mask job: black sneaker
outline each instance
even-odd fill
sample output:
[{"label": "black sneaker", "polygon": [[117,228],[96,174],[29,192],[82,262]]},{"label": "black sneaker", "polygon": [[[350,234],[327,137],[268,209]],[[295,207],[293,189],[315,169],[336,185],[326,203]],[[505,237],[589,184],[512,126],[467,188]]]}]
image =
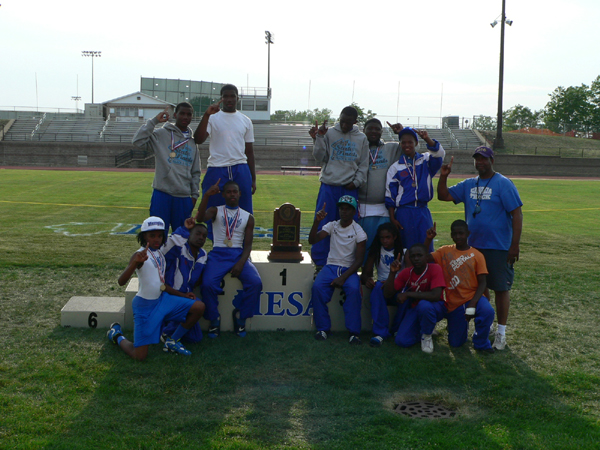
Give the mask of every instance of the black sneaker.
[{"label": "black sneaker", "polygon": [[349,339],[349,344],[352,345],[361,345],[362,343],[362,342],[359,337],[360,336],[355,335],[351,335]]},{"label": "black sneaker", "polygon": [[208,330],[207,336],[212,339],[217,338],[220,334],[220,316],[218,319],[211,321]]},{"label": "black sneaker", "polygon": [[328,336],[326,332],[324,331],[317,331],[315,335],[315,339],[319,341],[323,341],[327,339]]},{"label": "black sneaker", "polygon": [[240,337],[245,337],[246,335],[245,326],[240,325],[238,321],[239,321],[238,314],[240,309],[236,308],[232,311],[232,313],[233,325],[235,334]]}]

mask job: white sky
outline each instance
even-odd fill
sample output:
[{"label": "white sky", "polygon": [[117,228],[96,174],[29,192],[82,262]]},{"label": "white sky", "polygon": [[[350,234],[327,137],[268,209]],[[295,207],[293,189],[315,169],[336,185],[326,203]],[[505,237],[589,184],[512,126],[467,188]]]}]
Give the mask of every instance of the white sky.
[{"label": "white sky", "polygon": [[[354,99],[362,108],[396,119],[399,81],[399,121],[430,116],[451,115],[470,117],[481,114],[496,116],[497,102],[500,25],[492,29],[489,24],[501,13],[501,0],[391,0],[348,2],[343,9],[340,2],[299,2],[256,0],[170,2],[128,0],[95,2],[60,0],[0,0],[0,107],[27,106],[74,108],[78,82],[82,102],[91,102],[91,58],[81,57],[81,50],[101,50],[103,56],[94,60],[95,99],[97,103],[140,90],[140,76],[230,82],[240,86],[267,87],[267,48],[264,38],[265,29],[275,34],[271,52],[272,111],[283,109],[331,108],[335,115]],[[507,0],[506,14],[515,24],[506,27],[504,110],[519,103],[534,110],[543,108],[555,87],[589,84],[600,74],[600,59],[596,55],[600,34],[600,2],[596,0]]]}]

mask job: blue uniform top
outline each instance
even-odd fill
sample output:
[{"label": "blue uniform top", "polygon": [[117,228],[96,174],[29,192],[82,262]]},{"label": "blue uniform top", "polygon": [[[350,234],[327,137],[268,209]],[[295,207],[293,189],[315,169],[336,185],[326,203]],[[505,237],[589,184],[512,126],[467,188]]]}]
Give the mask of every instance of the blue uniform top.
[{"label": "blue uniform top", "polygon": [[432,180],[435,175],[441,168],[445,154],[445,150],[436,140],[434,147],[427,146],[429,152],[423,153],[415,153],[414,160],[405,156],[401,156],[399,160],[390,167],[387,174],[385,206],[388,208],[392,207],[411,206],[426,206],[429,201],[433,198],[434,193]]},{"label": "blue uniform top", "polygon": [[[523,205],[518,192],[513,182],[499,173],[495,173],[491,179],[469,178],[448,189],[455,203],[465,203],[465,219],[468,225],[470,233],[468,244],[478,249],[484,249],[509,250],[512,240],[512,217],[511,212]],[[480,212],[473,216],[479,199]]]},{"label": "blue uniform top", "polygon": [[189,245],[187,241],[189,237],[189,230],[184,227],[179,227],[169,238],[166,244],[161,249],[165,257],[167,267],[165,275],[165,281],[168,285],[181,292],[185,293],[192,292],[200,278],[205,266],[207,257],[206,253],[203,249],[199,249],[198,257],[194,258]]}]

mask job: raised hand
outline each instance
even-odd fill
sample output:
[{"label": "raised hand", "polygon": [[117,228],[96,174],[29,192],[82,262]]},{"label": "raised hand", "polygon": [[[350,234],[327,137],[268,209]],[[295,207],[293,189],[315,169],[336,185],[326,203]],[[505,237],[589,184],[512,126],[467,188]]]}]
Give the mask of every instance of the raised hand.
[{"label": "raised hand", "polygon": [[425,130],[421,130],[415,129],[416,132],[422,139],[427,141],[427,140],[429,137],[428,132]]},{"label": "raised hand", "polygon": [[327,212],[325,211],[326,203],[325,201],[324,203],[321,210],[318,211],[316,215],[315,220],[319,222],[323,220],[327,215]]},{"label": "raised hand", "polygon": [[192,217],[190,217],[185,220],[184,225],[188,230],[191,230],[194,226],[196,223],[195,219]]},{"label": "raised hand", "polygon": [[148,242],[144,250],[135,253],[133,259],[137,264],[145,262],[148,258],[148,252],[149,244]]},{"label": "raised hand", "polygon": [[[325,120],[322,125],[318,128],[318,134],[323,136],[324,135],[326,134],[328,129],[326,125],[327,125],[327,120]],[[315,125],[318,126],[318,122],[316,121],[315,120]]]},{"label": "raised hand", "polygon": [[400,131],[402,131],[404,127],[399,123],[393,124],[393,125],[386,121],[387,125],[391,128],[392,132],[396,134],[400,133]]},{"label": "raised hand", "polygon": [[220,111],[220,105],[223,101],[223,99],[220,99],[217,103],[213,104],[210,105],[205,112],[205,114],[210,115],[216,114],[216,113]]},{"label": "raised hand", "polygon": [[310,131],[309,129],[309,134],[313,140],[316,139],[318,128],[318,123],[319,122],[315,121],[315,126],[311,127]]},{"label": "raised hand", "polygon": [[165,109],[156,116],[156,118],[159,123],[163,123],[168,121],[170,117],[169,112],[169,107],[166,107]]},{"label": "raised hand", "polygon": [[401,254],[398,254],[397,258],[390,264],[390,273],[392,274],[396,274],[401,268],[401,264],[400,257],[401,259]]},{"label": "raised hand", "polygon": [[212,196],[221,192],[219,186],[220,181],[221,179],[219,178],[216,183],[209,188],[206,192],[205,195]]},{"label": "raised hand", "polygon": [[428,239],[432,240],[437,236],[436,227],[436,222],[434,222],[433,227],[428,229],[426,232],[426,236]]},{"label": "raised hand", "polygon": [[442,165],[441,169],[440,170],[440,176],[446,176],[446,177],[451,173],[453,161],[454,157],[452,155],[450,162],[447,164]]}]

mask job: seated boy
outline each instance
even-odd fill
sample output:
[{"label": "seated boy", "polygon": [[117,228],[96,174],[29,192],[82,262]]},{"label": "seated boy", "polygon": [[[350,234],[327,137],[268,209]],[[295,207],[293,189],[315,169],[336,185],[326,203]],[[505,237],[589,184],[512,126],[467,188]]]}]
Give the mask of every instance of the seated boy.
[{"label": "seated boy", "polygon": [[119,278],[118,282],[120,286],[124,286],[134,273],[138,274],[139,286],[138,292],[133,300],[134,330],[134,342],[129,341],[123,335],[119,323],[113,323],[107,334],[108,339],[117,345],[132,358],[142,361],[147,357],[149,345],[158,343],[160,339],[160,327],[164,321],[176,321],[180,324],[170,337],[165,338],[164,351],[177,353],[188,356],[192,354],[179,341],[197,322],[204,311],[204,304],[186,297],[171,287],[165,284],[165,272],[166,264],[164,256],[160,250],[165,240],[165,224],[161,218],[152,216],[146,219],[143,223],[137,238],[141,246],[132,256],[128,265]]},{"label": "seated boy", "polygon": [[[207,260],[206,252],[202,248],[207,238],[207,229],[205,225],[200,223],[196,224],[194,218],[187,218],[184,227],[180,227],[168,238],[167,242],[161,249],[166,261],[166,268],[165,283],[193,300],[198,300],[194,294],[194,288],[198,285]],[[196,323],[184,337],[184,341],[193,343],[200,342],[202,338],[202,334],[199,323]],[[162,341],[175,330],[177,323],[172,321],[166,323],[162,331],[161,337]]]},{"label": "seated boy", "polygon": [[[427,263],[428,251],[425,244],[413,244],[408,251],[408,256],[412,266],[404,269],[396,276],[400,269],[400,261],[396,260],[390,265],[390,275],[384,284],[384,297],[389,298],[398,292],[397,299],[399,303],[398,315],[395,322],[400,322],[395,340],[396,344],[403,347],[410,347],[420,340],[422,351],[429,353],[433,353],[433,345],[432,336],[436,323],[445,316],[446,310],[442,296],[443,289],[446,285],[441,267],[434,263]],[[403,305],[408,301],[410,305]]]},{"label": "seated boy", "polygon": [[[494,311],[488,300],[483,294],[486,288],[486,276],[488,272],[483,255],[476,249],[468,245],[467,240],[469,235],[468,224],[463,220],[455,220],[451,226],[451,237],[455,244],[441,247],[431,254],[429,260],[441,265],[447,286],[445,291],[447,312],[445,316],[447,320],[449,346],[456,347],[463,345],[467,338],[469,321],[474,318],[475,330],[472,340],[473,346],[476,350],[488,353],[495,353],[489,340],[489,331],[494,319]],[[426,246],[430,243],[436,235],[435,226],[427,231]]]},{"label": "seated boy", "polygon": [[233,313],[234,333],[243,338],[246,334],[245,327],[246,319],[253,316],[259,305],[262,283],[259,273],[253,264],[248,260],[252,247],[254,224],[254,219],[253,215],[239,207],[239,199],[242,194],[236,181],[230,180],[224,184],[222,194],[225,199],[225,205],[214,206],[207,209],[208,202],[210,197],[220,192],[219,185],[220,179],[204,193],[196,215],[196,221],[212,222],[213,240],[213,248],[209,253],[201,287],[202,297],[206,307],[205,318],[211,322],[208,333],[208,338],[217,338],[220,333],[220,315],[218,309],[218,295],[222,293],[221,283],[225,275],[230,272],[233,277],[239,278],[243,286],[243,293],[238,297],[240,301],[239,307],[234,309]]},{"label": "seated boy", "polygon": [[326,264],[318,274],[312,288],[312,303],[315,322],[317,330],[315,337],[318,340],[326,340],[332,326],[326,303],[330,302],[335,288],[343,288],[346,297],[343,307],[345,318],[345,324],[350,334],[349,344],[361,344],[359,336],[361,328],[361,300],[360,279],[356,273],[364,258],[367,237],[365,232],[353,219],[357,206],[356,199],[350,195],[343,195],[337,202],[340,220],[328,223],[318,232],[318,226],[327,214],[324,203],[321,210],[317,211],[309,236],[309,243],[314,244],[330,236],[331,242]]}]

